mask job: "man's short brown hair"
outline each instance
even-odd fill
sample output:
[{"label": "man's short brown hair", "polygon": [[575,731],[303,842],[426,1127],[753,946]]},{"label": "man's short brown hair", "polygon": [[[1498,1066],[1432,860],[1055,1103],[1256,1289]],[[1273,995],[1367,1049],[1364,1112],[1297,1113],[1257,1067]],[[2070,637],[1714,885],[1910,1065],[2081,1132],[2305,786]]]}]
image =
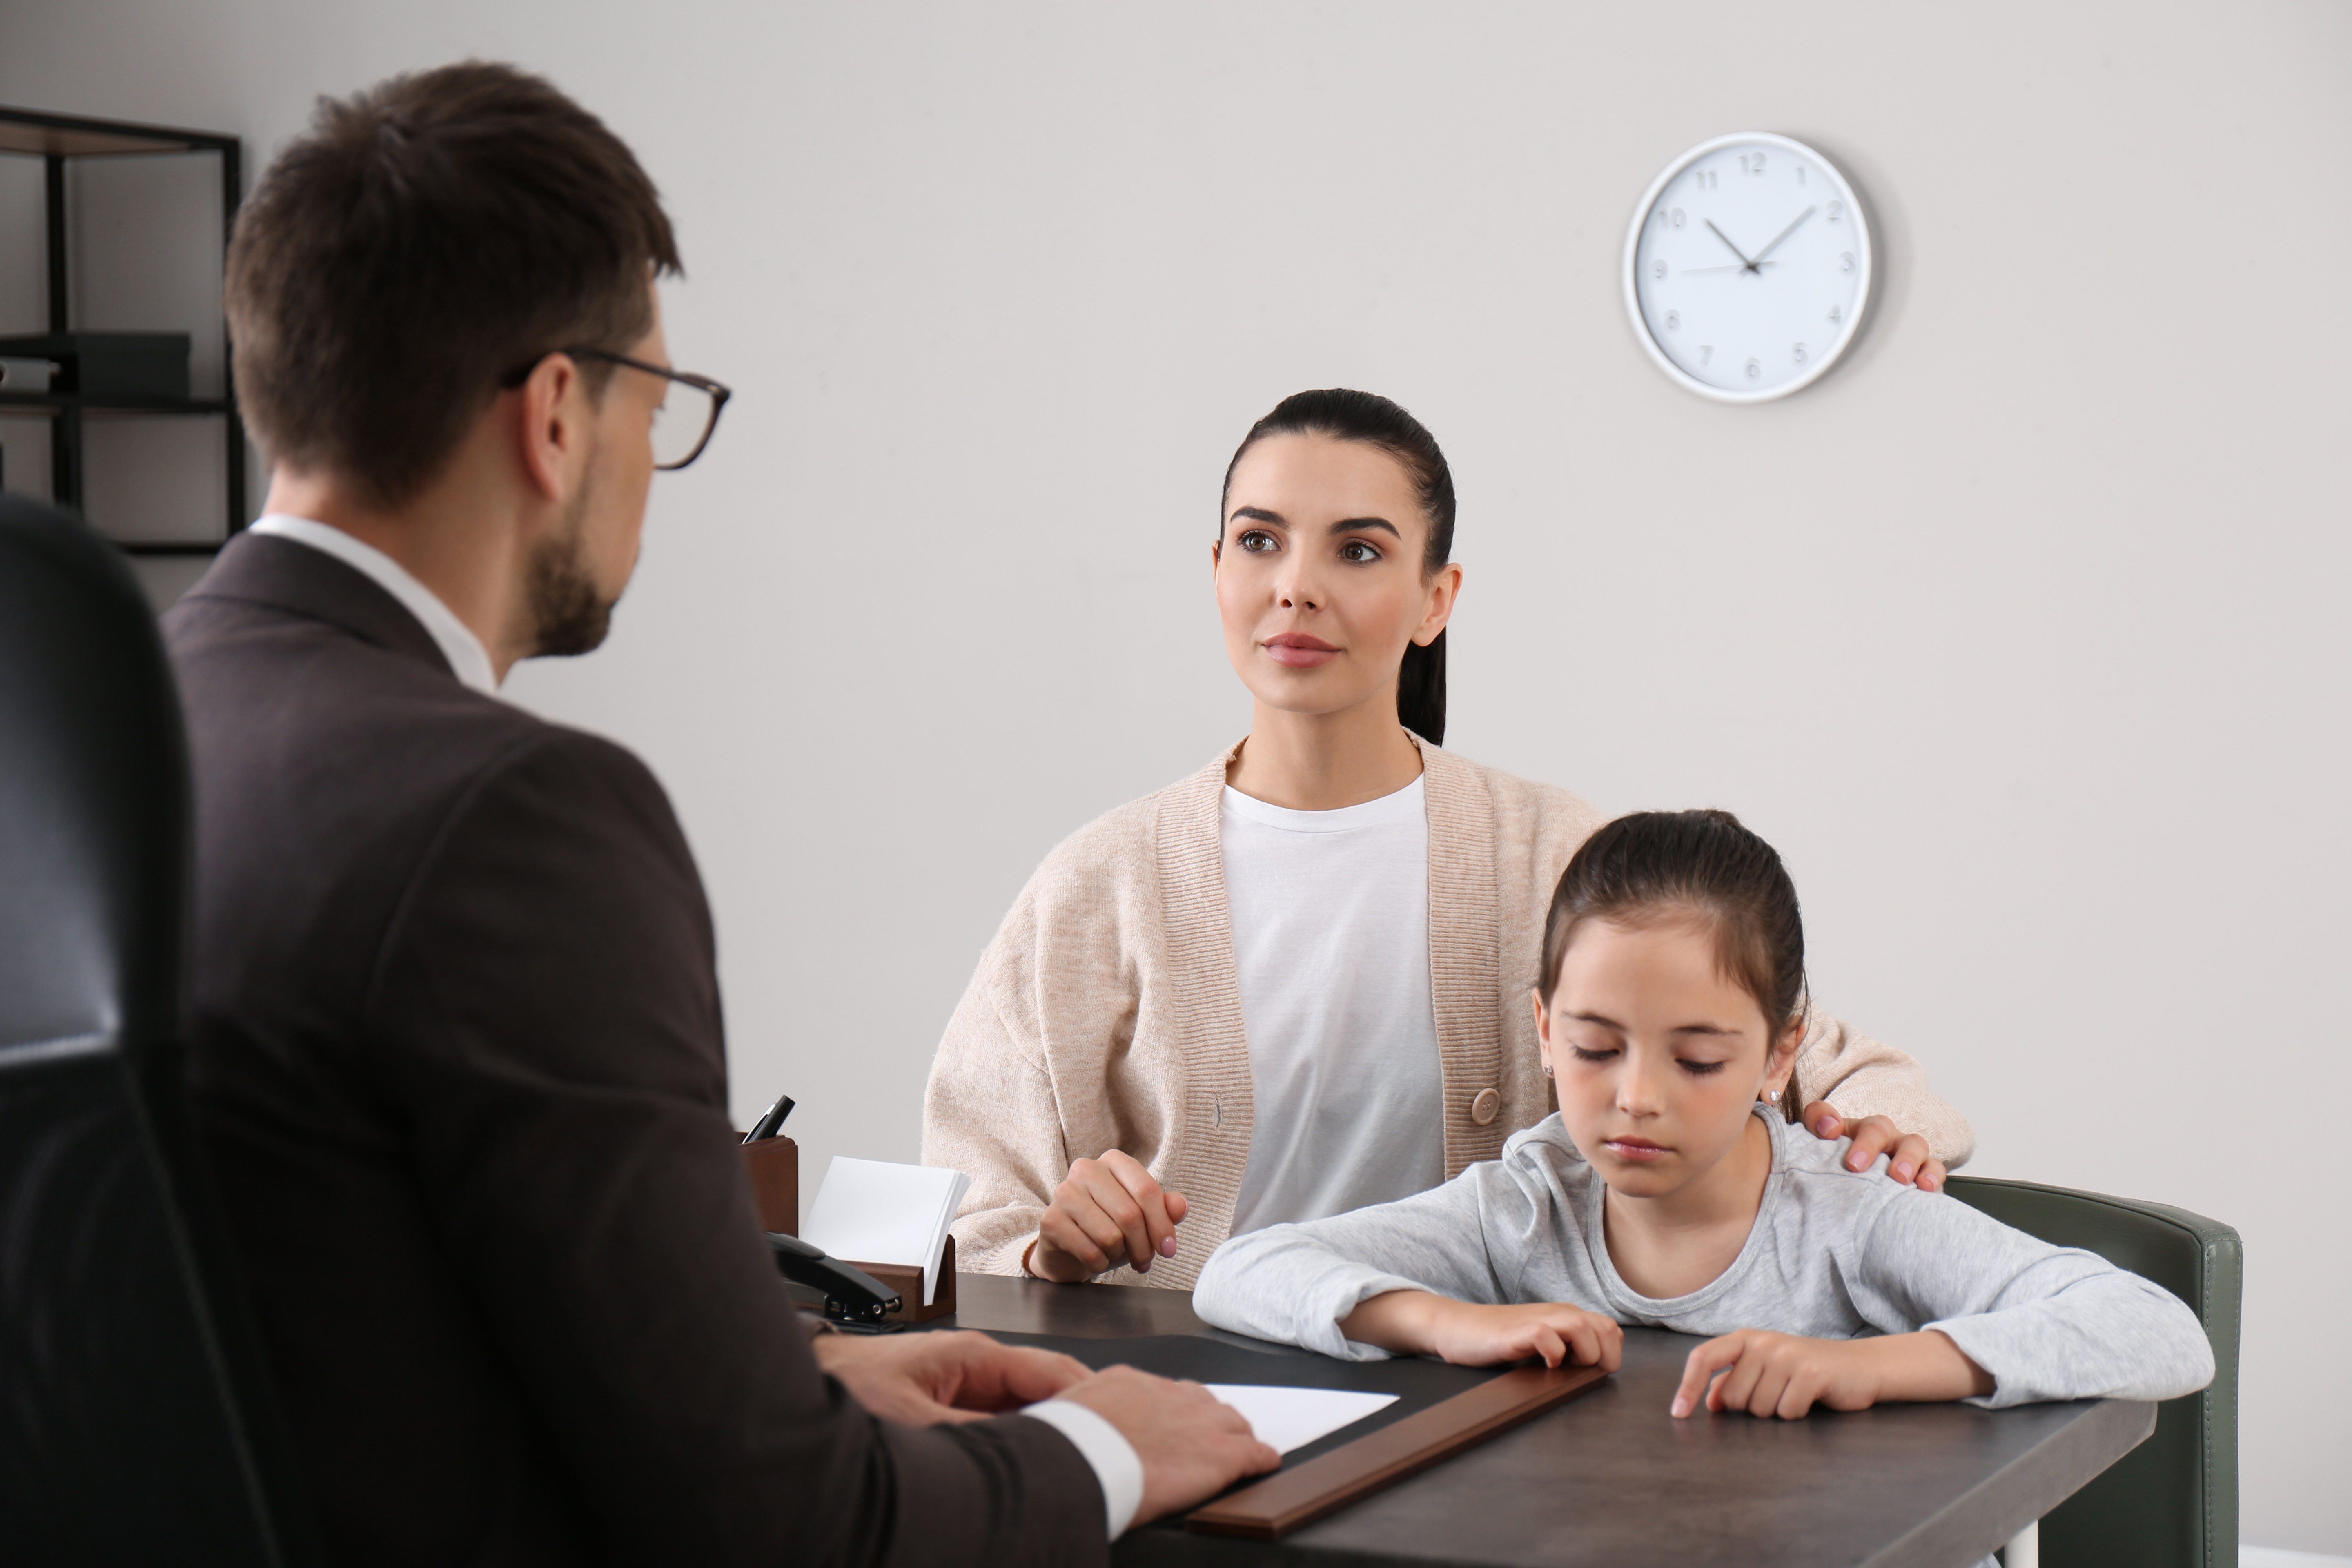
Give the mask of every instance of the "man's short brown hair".
[{"label": "man's short brown hair", "polygon": [[[393,508],[413,498],[442,469],[504,378],[551,351],[577,345],[625,350],[652,328],[649,276],[680,270],[673,236],[654,186],[625,143],[548,81],[507,65],[474,61],[392,79],[345,100],[320,99],[310,132],[279,153],[238,216],[230,247],[226,293],[241,410],[273,459],[298,471],[331,471],[373,505]],[[591,362],[582,368],[598,393],[611,366]]]}]

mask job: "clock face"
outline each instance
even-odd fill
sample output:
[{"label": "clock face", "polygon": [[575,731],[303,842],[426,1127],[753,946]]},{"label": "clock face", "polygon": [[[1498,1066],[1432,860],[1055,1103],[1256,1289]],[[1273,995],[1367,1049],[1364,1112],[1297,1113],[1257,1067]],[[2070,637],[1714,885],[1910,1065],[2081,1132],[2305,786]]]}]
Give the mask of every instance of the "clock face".
[{"label": "clock face", "polygon": [[1725,401],[1759,401],[1792,393],[1820,377],[1851,342],[1871,296],[1872,250],[1866,218],[1845,178],[1822,156],[1791,139],[1765,133],[1742,133],[1715,139],[1691,150],[1658,177],[1637,211],[1626,245],[1625,294],[1638,333],[1662,369],[1695,392]]}]

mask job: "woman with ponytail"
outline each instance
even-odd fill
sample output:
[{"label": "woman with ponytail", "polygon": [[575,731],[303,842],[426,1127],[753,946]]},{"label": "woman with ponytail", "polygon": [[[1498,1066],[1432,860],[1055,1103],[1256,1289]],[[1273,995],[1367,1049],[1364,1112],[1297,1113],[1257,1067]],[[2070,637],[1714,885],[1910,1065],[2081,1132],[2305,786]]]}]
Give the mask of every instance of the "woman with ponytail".
[{"label": "woman with ponytail", "polygon": [[[1438,1185],[1552,1112],[1523,979],[1535,969],[1551,888],[1602,815],[1567,791],[1515,778],[1445,752],[1445,637],[1464,576],[1451,558],[1456,506],[1450,471],[1431,433],[1393,401],[1363,392],[1322,389],[1288,397],[1252,428],[1227,468],[1212,562],[1229,659],[1255,700],[1250,734],[1192,777],[1106,815],[1056,847],[1033,877],[986,952],[944,1037],[927,1090],[923,1159],[974,1178],[955,1230],[961,1268],[1072,1281],[1097,1277],[1186,1288],[1227,1236],[1396,1200]],[[1796,1068],[1809,1131],[1853,1138],[1861,1167],[1887,1152],[1898,1178],[1932,1186],[1970,1150],[1968,1123],[1932,1094],[1911,1058],[1811,1012]]]}]

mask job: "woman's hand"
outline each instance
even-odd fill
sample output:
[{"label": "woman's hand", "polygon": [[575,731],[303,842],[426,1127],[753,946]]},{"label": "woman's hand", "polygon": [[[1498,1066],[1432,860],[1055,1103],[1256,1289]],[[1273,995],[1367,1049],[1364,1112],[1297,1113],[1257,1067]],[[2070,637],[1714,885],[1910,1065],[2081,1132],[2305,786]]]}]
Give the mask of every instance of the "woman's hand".
[{"label": "woman's hand", "polygon": [[1824,1142],[1850,1135],[1854,1142],[1844,1162],[1851,1170],[1864,1171],[1882,1153],[1889,1155],[1889,1175],[1902,1184],[1916,1184],[1921,1191],[1941,1192],[1948,1172],[1944,1163],[1932,1157],[1925,1138],[1917,1134],[1902,1133],[1885,1115],[1874,1115],[1850,1121],[1826,1101],[1815,1101],[1805,1108],[1802,1124]]},{"label": "woman's hand", "polygon": [[1139,1274],[1148,1272],[1155,1257],[1173,1257],[1178,1247],[1174,1234],[1189,1209],[1182,1194],[1161,1188],[1145,1167],[1122,1151],[1112,1150],[1097,1160],[1078,1159],[1056,1189],[1025,1262],[1026,1271],[1051,1281],[1074,1282],[1088,1279],[1121,1263],[1130,1263]]},{"label": "woman's hand", "polygon": [[1710,1412],[1744,1410],[1758,1416],[1803,1417],[1817,1402],[1842,1412],[1864,1409],[1882,1401],[1939,1402],[1990,1394],[1995,1381],[1941,1332],[1931,1331],[1850,1341],[1820,1340],[1758,1330],[1742,1330],[1704,1342],[1691,1352],[1669,1411],[1677,1419],[1692,1415],[1702,1396]]},{"label": "woman's hand", "polygon": [[1567,1363],[1596,1365],[1613,1373],[1622,1361],[1622,1331],[1614,1321],[1564,1303],[1488,1305],[1461,1302],[1428,1292],[1402,1290],[1384,1293],[1360,1303],[1339,1326],[1348,1339],[1405,1353],[1434,1354],[1455,1365],[1495,1365],[1539,1356],[1549,1368]]}]

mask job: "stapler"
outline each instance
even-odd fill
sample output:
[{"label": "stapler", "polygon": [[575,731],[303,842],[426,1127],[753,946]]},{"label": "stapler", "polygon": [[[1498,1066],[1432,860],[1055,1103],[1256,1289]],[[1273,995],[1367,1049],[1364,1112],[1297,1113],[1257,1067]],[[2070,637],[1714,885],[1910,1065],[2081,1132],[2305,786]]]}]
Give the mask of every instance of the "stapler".
[{"label": "stapler", "polygon": [[901,1325],[884,1323],[887,1314],[901,1309],[903,1300],[863,1271],[793,1236],[770,1231],[766,1234],[780,1272],[791,1281],[824,1294],[824,1315],[828,1321],[852,1330],[867,1332],[887,1332]]}]

